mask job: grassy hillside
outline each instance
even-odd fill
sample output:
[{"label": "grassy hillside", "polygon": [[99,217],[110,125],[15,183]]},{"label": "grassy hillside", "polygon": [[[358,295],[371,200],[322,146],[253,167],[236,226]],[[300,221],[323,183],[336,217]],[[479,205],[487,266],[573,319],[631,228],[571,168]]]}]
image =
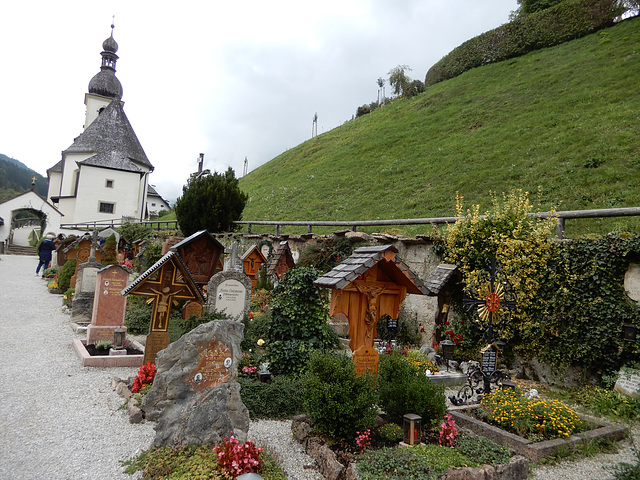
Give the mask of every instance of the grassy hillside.
[{"label": "grassy hillside", "polygon": [[3,202],[18,195],[32,188],[32,178],[36,176],[36,184],[34,190],[43,197],[47,197],[48,179],[42,176],[19,161],[0,153],[0,202]]},{"label": "grassy hillside", "polygon": [[[488,191],[505,192],[517,187],[528,191],[541,211],[555,207],[562,210],[640,206],[640,17],[581,39],[504,62],[474,69],[456,78],[431,86],[425,93],[410,100],[402,99],[299,145],[268,162],[240,180],[241,188],[251,196],[243,215],[243,220],[358,220],[454,216],[456,191],[465,197],[465,203],[488,205]],[[625,218],[605,220],[568,220],[567,233],[571,235],[592,231],[603,232],[615,229],[640,231],[640,219]],[[403,230],[409,234],[427,230],[423,226]]]}]

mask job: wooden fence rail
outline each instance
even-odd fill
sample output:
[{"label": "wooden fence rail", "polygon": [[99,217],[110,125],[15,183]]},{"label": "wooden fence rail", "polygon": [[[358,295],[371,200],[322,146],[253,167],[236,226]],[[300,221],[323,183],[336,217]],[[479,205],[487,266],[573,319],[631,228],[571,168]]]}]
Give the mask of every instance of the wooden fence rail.
[{"label": "wooden fence rail", "polygon": [[[252,225],[270,225],[275,226],[275,234],[280,235],[280,226],[306,226],[308,233],[312,233],[312,228],[321,226],[338,227],[347,227],[354,231],[359,227],[376,226],[421,225],[429,224],[438,225],[453,223],[462,217],[438,217],[434,218],[397,219],[383,220],[347,221],[235,221],[234,224],[248,225],[248,232],[252,233]],[[626,207],[607,209],[562,211],[554,212],[541,212],[528,214],[540,218],[557,218],[556,235],[560,238],[564,238],[565,224],[566,219],[589,218],[599,218],[629,216],[640,216],[640,207]],[[481,218],[486,217],[482,214]]]}]

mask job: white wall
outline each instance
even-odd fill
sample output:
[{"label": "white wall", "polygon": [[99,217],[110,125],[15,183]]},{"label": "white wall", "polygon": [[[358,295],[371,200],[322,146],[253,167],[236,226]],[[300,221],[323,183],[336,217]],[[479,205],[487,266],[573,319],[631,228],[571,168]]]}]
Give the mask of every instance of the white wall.
[{"label": "white wall", "polygon": [[41,211],[47,215],[47,223],[46,232],[51,231],[58,233],[60,230],[60,225],[62,217],[61,213],[52,205],[44,200],[32,190],[12,199],[0,204],[0,215],[4,220],[4,225],[0,226],[0,242],[5,242],[8,238],[10,233],[11,221],[13,212],[23,209],[31,209]]}]

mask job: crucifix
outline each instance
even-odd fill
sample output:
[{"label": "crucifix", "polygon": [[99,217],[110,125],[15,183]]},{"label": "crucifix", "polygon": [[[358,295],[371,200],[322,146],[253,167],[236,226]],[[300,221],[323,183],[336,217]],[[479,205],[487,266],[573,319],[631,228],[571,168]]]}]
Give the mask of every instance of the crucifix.
[{"label": "crucifix", "polygon": [[144,363],[154,362],[157,352],[167,347],[170,342],[170,336],[168,330],[170,315],[172,306],[177,304],[179,299],[187,299],[196,300],[200,302],[204,301],[203,297],[177,252],[169,252],[164,257],[148,270],[141,275],[138,279],[122,291],[122,295],[133,294],[150,297],[146,303],[153,303],[153,310],[145,350]]},{"label": "crucifix", "polygon": [[228,271],[242,271],[242,263],[239,257],[238,250],[238,246],[237,242],[233,242],[230,249],[225,249],[224,253],[230,254],[228,265]]}]

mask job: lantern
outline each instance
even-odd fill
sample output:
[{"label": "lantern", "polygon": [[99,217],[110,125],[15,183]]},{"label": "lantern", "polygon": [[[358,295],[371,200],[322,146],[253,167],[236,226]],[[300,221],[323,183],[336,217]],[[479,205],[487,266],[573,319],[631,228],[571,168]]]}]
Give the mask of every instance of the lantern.
[{"label": "lantern", "polygon": [[403,415],[403,421],[404,443],[407,445],[414,445],[420,443],[421,427],[421,423],[422,417],[416,414],[411,413]]},{"label": "lantern", "polygon": [[237,477],[237,480],[261,480],[264,478],[263,477],[255,473],[250,473],[242,474]]},{"label": "lantern", "polygon": [[120,327],[114,329],[113,348],[119,350],[124,349],[125,343],[126,333],[126,329]]},{"label": "lantern", "polygon": [[631,342],[635,342],[637,339],[637,332],[638,328],[636,325],[630,324],[624,324],[623,327],[623,340]]}]

